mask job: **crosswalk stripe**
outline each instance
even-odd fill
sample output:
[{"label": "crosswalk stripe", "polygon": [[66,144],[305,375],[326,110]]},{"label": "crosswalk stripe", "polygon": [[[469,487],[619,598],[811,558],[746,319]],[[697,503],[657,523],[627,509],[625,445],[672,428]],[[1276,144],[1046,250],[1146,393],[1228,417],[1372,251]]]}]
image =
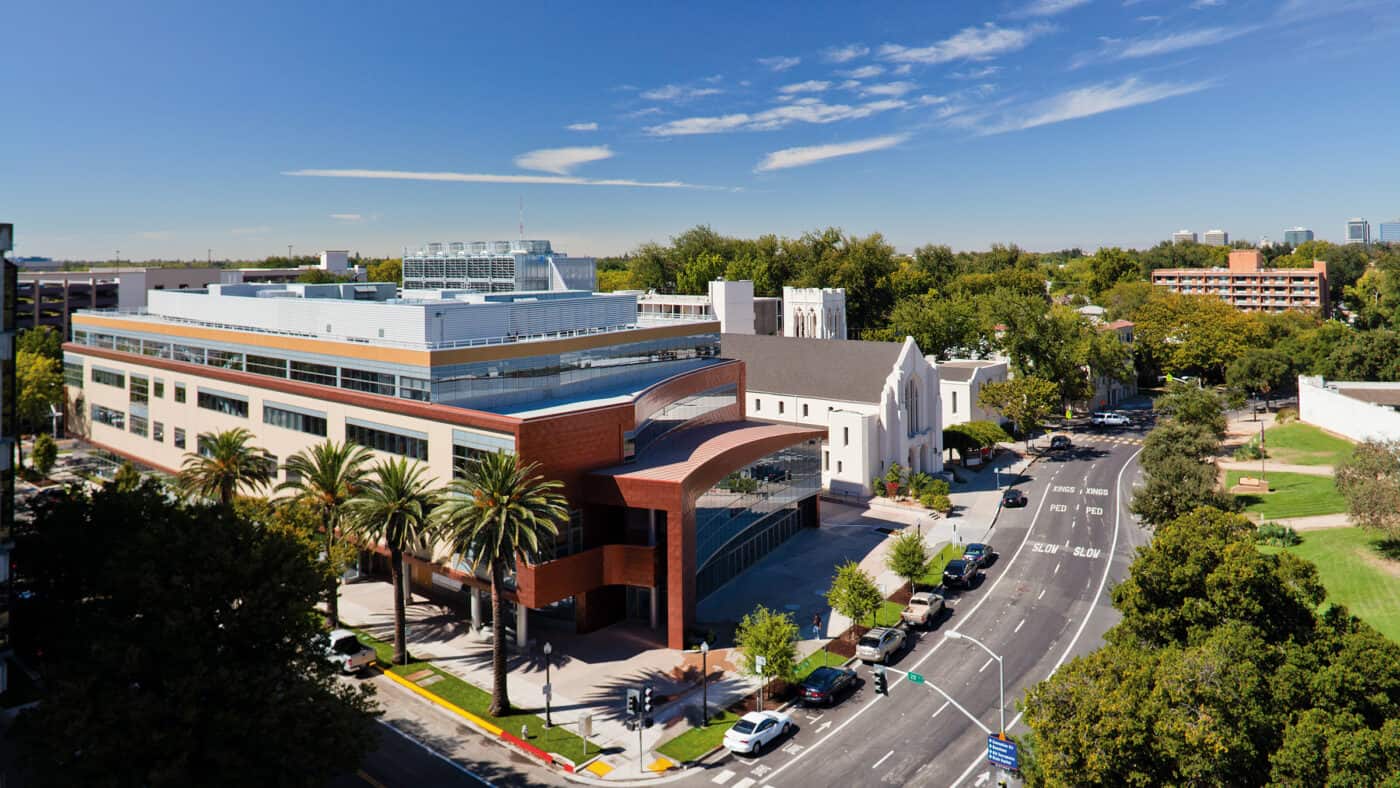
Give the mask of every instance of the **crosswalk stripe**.
[{"label": "crosswalk stripe", "polygon": [[748,778],[746,777],[735,783],[734,788],[748,788],[756,782],[753,778]]},{"label": "crosswalk stripe", "polygon": [[732,770],[724,770],[715,776],[712,780],[713,783],[724,785],[736,775]]}]

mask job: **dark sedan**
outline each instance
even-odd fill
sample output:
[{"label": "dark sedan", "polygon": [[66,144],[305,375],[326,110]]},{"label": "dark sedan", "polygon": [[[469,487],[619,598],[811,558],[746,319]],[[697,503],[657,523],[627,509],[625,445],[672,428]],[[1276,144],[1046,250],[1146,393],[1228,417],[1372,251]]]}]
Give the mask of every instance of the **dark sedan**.
[{"label": "dark sedan", "polygon": [[963,558],[965,560],[971,561],[979,568],[988,566],[995,552],[991,545],[982,543],[970,543],[965,548]]},{"label": "dark sedan", "polygon": [[1022,507],[1027,505],[1028,500],[1025,494],[1017,488],[1010,488],[1005,491],[1002,497],[1002,503],[1003,507]]},{"label": "dark sedan", "polygon": [[799,694],[805,705],[831,705],[843,693],[853,689],[857,680],[857,673],[852,669],[840,667],[824,666],[813,670],[800,685]]},{"label": "dark sedan", "polygon": [[977,573],[977,565],[975,561],[964,559],[955,559],[946,564],[943,574],[943,586],[948,587],[970,587],[975,580]]},{"label": "dark sedan", "polygon": [[1070,437],[1063,435],[1056,435],[1051,438],[1049,446],[1052,451],[1069,451],[1072,447],[1072,443]]}]

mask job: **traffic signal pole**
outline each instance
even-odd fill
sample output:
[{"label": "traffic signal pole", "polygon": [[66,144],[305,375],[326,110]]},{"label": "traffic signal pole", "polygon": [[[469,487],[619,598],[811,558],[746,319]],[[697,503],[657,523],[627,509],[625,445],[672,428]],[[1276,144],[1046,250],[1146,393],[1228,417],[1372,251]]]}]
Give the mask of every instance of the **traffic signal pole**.
[{"label": "traffic signal pole", "polygon": [[987,734],[994,732],[983,723],[949,694],[936,685],[930,682],[921,674],[904,671],[884,665],[881,670],[900,674],[902,678],[909,678],[911,683],[921,684],[934,690],[944,697],[951,705],[960,711]]}]

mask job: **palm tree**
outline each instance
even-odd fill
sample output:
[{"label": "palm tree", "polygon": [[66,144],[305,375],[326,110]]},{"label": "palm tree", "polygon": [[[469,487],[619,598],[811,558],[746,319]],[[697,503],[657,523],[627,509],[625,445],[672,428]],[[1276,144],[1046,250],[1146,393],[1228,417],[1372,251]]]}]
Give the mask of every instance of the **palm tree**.
[{"label": "palm tree", "polygon": [[[366,477],[365,466],[373,456],[368,448],[348,443],[336,443],[328,439],[291,456],[284,464],[289,479],[276,488],[291,491],[294,499],[306,504],[319,516],[324,535],[326,560],[333,564],[337,530],[348,503],[359,494]],[[332,570],[330,574],[327,602],[329,623],[332,628],[339,627],[338,602],[339,573]]]},{"label": "palm tree", "polygon": [[266,450],[250,444],[254,434],[244,428],[237,428],[215,433],[200,433],[197,439],[198,452],[188,452],[178,477],[178,485],[188,495],[206,498],[216,498],[223,506],[231,504],[239,488],[254,490],[267,486],[275,479],[275,464],[269,461]]},{"label": "palm tree", "polygon": [[558,534],[558,523],[567,519],[566,501],[560,491],[561,482],[546,480],[536,473],[537,464],[520,467],[514,456],[497,450],[463,466],[464,477],[451,481],[443,491],[443,500],[433,512],[433,518],[455,554],[470,560],[474,573],[484,564],[489,566],[491,579],[493,634],[493,687],[490,714],[498,717],[510,710],[506,679],[503,583],[507,566],[514,562],[533,559],[539,556],[542,539]]},{"label": "palm tree", "polygon": [[437,500],[426,476],[427,468],[420,463],[400,458],[376,464],[357,497],[350,501],[347,507],[347,529],[371,545],[383,541],[390,552],[390,571],[394,594],[394,648],[393,663],[401,665],[408,665],[404,584],[404,552],[425,544],[429,534],[429,515]]}]

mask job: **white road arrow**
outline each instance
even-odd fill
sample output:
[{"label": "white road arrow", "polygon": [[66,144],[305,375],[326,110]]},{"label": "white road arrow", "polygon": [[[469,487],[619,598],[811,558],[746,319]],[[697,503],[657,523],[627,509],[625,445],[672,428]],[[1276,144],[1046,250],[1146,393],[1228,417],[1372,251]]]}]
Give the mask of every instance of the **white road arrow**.
[{"label": "white road arrow", "polygon": [[980,787],[990,779],[990,771],[983,771],[977,778],[974,783],[974,786]]},{"label": "white road arrow", "polygon": [[828,720],[816,729],[816,733],[820,733],[828,728],[832,725],[832,721]]}]

